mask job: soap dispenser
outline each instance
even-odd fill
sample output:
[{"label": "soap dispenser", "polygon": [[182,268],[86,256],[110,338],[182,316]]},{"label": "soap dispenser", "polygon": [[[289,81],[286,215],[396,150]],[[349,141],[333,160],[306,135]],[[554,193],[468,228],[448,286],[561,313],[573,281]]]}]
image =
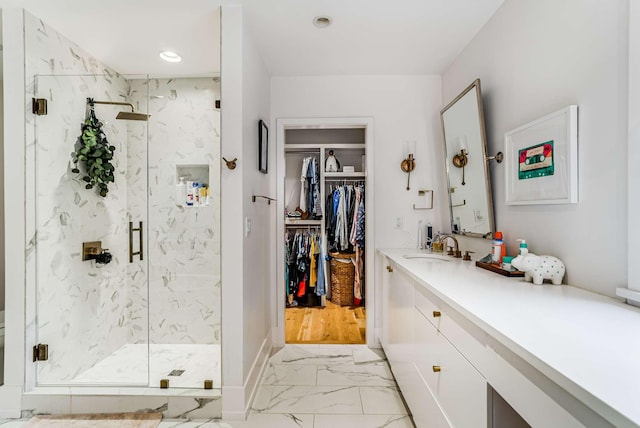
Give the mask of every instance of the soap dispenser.
[{"label": "soap dispenser", "polygon": [[528,249],[527,244],[525,239],[517,239],[518,242],[520,242],[519,247],[519,255],[524,255],[528,254]]}]

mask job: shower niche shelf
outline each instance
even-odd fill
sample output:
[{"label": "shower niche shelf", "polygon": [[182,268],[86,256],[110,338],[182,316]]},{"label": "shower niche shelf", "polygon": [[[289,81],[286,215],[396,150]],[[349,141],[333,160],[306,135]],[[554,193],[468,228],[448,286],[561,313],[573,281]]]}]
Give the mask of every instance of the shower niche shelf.
[{"label": "shower niche shelf", "polygon": [[176,166],[175,189],[175,202],[177,206],[188,208],[195,208],[210,206],[210,192],[211,188],[210,175],[210,169],[208,164],[181,164]]}]

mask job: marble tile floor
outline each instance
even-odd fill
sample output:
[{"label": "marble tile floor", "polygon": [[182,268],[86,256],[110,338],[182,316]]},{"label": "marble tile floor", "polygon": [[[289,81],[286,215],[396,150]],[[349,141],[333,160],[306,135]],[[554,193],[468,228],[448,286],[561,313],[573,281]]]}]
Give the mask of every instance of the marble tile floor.
[{"label": "marble tile floor", "polygon": [[[158,428],[365,428],[413,428],[414,424],[408,413],[383,353],[378,350],[372,350],[363,345],[288,345],[273,354],[263,376],[250,413],[246,421],[197,420],[163,420]],[[0,421],[0,428],[21,428],[26,421]]]}]

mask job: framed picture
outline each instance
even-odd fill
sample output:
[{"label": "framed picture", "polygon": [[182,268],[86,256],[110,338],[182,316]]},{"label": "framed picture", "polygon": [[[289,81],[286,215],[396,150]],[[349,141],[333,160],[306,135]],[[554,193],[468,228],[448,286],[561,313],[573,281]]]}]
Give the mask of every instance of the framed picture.
[{"label": "framed picture", "polygon": [[557,204],[578,203],[578,105],[572,105],[545,116],[505,133],[506,181],[506,205]]},{"label": "framed picture", "polygon": [[268,174],[268,128],[266,124],[263,120],[259,120],[259,163],[258,168],[261,173]]}]

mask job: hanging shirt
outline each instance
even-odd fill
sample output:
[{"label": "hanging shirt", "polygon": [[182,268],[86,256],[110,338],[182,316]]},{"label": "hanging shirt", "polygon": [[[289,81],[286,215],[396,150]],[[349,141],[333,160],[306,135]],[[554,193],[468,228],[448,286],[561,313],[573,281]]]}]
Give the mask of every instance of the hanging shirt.
[{"label": "hanging shirt", "polygon": [[338,206],[336,224],[336,241],[339,245],[338,244],[339,249],[343,250],[347,249],[349,244],[347,234],[348,223],[347,210],[347,203],[346,199],[345,190],[342,186],[338,191]]},{"label": "hanging shirt", "polygon": [[309,287],[316,287],[317,281],[317,249],[315,236],[311,238],[311,245],[309,254],[310,258],[310,274]]},{"label": "hanging shirt", "polygon": [[320,242],[318,242],[318,249],[319,253],[318,258],[318,273],[317,282],[315,290],[316,295],[321,296],[326,295],[326,289],[324,269],[325,269],[325,255]]},{"label": "hanging shirt", "polygon": [[301,190],[300,197],[299,206],[303,213],[307,211],[307,198],[308,190],[307,173],[309,165],[311,158],[304,158],[302,163],[301,176]]},{"label": "hanging shirt", "polygon": [[[353,215],[351,224],[351,228],[349,241],[351,245],[356,246],[356,233],[358,222],[358,216],[359,210],[354,208]],[[360,203],[361,195],[361,188],[356,186],[355,191],[355,201],[354,206],[358,207]]]},{"label": "hanging shirt", "polygon": [[365,205],[364,200],[365,198],[364,189],[362,189],[360,201],[358,208],[358,218],[356,230],[356,240],[358,247],[363,248],[365,247]]}]

